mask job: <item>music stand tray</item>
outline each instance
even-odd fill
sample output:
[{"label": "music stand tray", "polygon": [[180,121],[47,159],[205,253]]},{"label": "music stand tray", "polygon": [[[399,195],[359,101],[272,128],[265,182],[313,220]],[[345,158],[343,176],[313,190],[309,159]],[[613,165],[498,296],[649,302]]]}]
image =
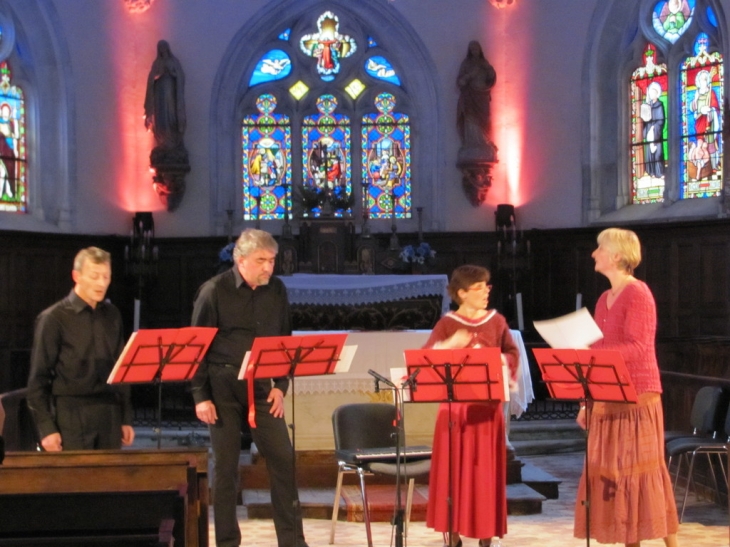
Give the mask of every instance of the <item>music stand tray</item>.
[{"label": "music stand tray", "polygon": [[501,360],[501,349],[494,347],[485,348],[453,349],[434,349],[404,350],[408,376],[419,370],[416,380],[417,389],[410,388],[411,402],[468,402],[505,401],[505,391]]},{"label": "music stand tray", "polygon": [[552,398],[561,400],[635,403],[638,399],[622,356],[620,352],[613,350],[587,350],[536,348],[532,350]]},{"label": "music stand tray", "polygon": [[132,384],[155,383],[158,388],[157,428],[159,449],[161,446],[161,410],[162,400],[161,391],[163,382],[180,382],[190,380],[196,372],[218,329],[213,327],[186,327],[178,329],[145,329],[132,333],[107,380],[108,384]]},{"label": "music stand tray", "polygon": [[211,327],[187,327],[178,329],[145,329],[132,333],[116,363],[107,381],[109,384],[120,383],[149,383],[156,380],[165,381],[184,381],[192,378],[211,343],[218,329]]},{"label": "music stand tray", "polygon": [[590,547],[590,525],[591,493],[589,471],[590,402],[636,403],[638,399],[637,395],[621,353],[615,350],[565,349],[535,348],[533,352],[551,397],[561,400],[583,401],[586,405],[585,498],[584,503],[586,515],[586,545]]},{"label": "music stand tray", "polygon": [[[239,374],[239,380],[248,380],[249,425],[255,428],[255,414],[253,380],[260,379],[289,377],[293,382],[295,376],[305,376],[324,375],[333,373],[342,353],[347,333],[314,335],[259,337],[255,339],[251,350],[245,356]],[[292,387],[292,398],[295,391]]]}]

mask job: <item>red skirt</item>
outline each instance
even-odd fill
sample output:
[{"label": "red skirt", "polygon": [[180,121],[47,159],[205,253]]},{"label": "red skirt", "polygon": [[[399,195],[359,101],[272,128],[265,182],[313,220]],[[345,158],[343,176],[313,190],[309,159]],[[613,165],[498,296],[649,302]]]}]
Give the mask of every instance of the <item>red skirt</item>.
[{"label": "red skirt", "polygon": [[[678,519],[673,489],[664,458],[664,422],[660,393],[643,393],[637,404],[595,403],[591,410],[588,453],[591,500],[590,509],[590,536],[601,543],[637,543],[641,541],[665,537],[678,531]],[[575,509],[574,535],[578,538],[586,538],[586,512],[581,500],[585,500],[586,480],[585,468],[579,486]]]},{"label": "red skirt", "polygon": [[[471,538],[503,537],[507,530],[506,473],[506,455],[504,417],[501,403],[451,403],[451,420],[453,424],[451,450],[452,473],[451,477],[453,508],[452,532]],[[445,403],[440,405],[436,422],[429,485],[429,497],[427,511],[427,526],[444,533],[449,532],[449,513],[448,509],[449,487],[449,406]]]}]

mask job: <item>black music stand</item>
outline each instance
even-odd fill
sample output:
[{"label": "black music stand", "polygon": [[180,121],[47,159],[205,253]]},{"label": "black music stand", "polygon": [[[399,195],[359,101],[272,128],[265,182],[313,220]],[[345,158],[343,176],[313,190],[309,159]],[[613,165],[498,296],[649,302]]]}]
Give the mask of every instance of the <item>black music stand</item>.
[{"label": "black music stand", "polygon": [[[371,368],[368,373],[375,378],[375,393],[379,392],[381,382],[393,391],[396,410],[395,429],[396,438],[395,443],[396,481],[396,501],[394,507],[394,512],[391,524],[395,529],[395,547],[404,547],[404,529],[405,512],[402,501],[402,492],[401,465],[406,465],[404,414],[404,398],[401,391],[410,386],[412,390],[416,390],[416,377],[420,371],[416,370],[408,375],[402,383],[400,387]],[[368,542],[371,543],[370,530],[368,525]],[[367,503],[363,498],[363,504]]]},{"label": "black music stand", "polygon": [[157,446],[161,449],[161,426],[162,382],[183,382],[191,379],[208,349],[218,329],[213,327],[188,327],[177,329],[147,329],[133,332],[106,382],[110,384],[121,383],[152,383],[157,386],[158,395],[157,418]]},{"label": "black music stand", "polygon": [[[247,353],[238,378],[248,380],[249,425],[255,426],[254,380],[288,377],[291,383],[292,403],[292,422],[288,425],[292,431],[292,454],[293,460],[292,477],[295,488],[297,483],[295,437],[295,377],[324,375],[333,373],[342,353],[347,334],[330,334],[293,336],[259,337],[255,339],[251,350]],[[295,514],[299,512],[298,495],[294,508]],[[296,544],[297,527],[293,527],[295,536],[292,545]]]},{"label": "black music stand", "polygon": [[622,356],[620,352],[613,350],[586,350],[535,348],[533,351],[542,374],[543,382],[547,385],[550,395],[555,399],[581,402],[586,407],[586,439],[585,468],[586,498],[583,502],[586,513],[586,544],[590,547],[590,517],[591,495],[589,471],[589,455],[590,415],[592,402],[636,403],[638,399]]},{"label": "black music stand", "polygon": [[417,389],[411,389],[411,402],[444,402],[448,404],[449,427],[448,476],[448,544],[452,545],[453,525],[453,506],[452,433],[452,402],[472,402],[505,401],[505,384],[502,372],[501,349],[496,347],[483,348],[407,350],[404,352],[409,376],[418,373]]}]

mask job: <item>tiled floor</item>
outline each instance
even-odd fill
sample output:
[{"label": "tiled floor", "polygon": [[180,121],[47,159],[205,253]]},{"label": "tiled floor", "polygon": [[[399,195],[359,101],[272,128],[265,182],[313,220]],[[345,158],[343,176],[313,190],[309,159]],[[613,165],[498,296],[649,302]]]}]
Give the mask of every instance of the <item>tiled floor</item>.
[{"label": "tiled floor", "polygon": [[[579,547],[587,545],[587,541],[572,538],[573,508],[576,488],[583,459],[581,453],[526,457],[522,458],[564,481],[560,486],[560,499],[544,501],[542,514],[525,516],[510,516],[508,522],[508,533],[502,541],[503,547]],[[680,525],[679,541],[680,547],[715,547],[728,546],[728,509],[708,502],[697,502],[690,495],[690,504],[685,514],[684,523]],[[247,520],[244,509],[241,509],[240,520],[244,546],[277,547],[272,521],[264,520]],[[366,545],[365,529],[362,523],[337,522],[335,546],[358,547]],[[444,544],[441,535],[428,528],[421,522],[411,523],[405,546],[418,547],[440,547]],[[310,547],[323,547],[329,544],[330,521],[307,519],[304,523],[306,539]],[[391,536],[391,526],[387,523],[373,523],[374,547],[394,545]],[[642,547],[659,547],[665,544],[660,540],[642,542]],[[476,547],[478,540],[464,539],[464,547]],[[211,526],[210,545],[215,546],[213,531]],[[594,540],[590,545],[599,545]]]}]

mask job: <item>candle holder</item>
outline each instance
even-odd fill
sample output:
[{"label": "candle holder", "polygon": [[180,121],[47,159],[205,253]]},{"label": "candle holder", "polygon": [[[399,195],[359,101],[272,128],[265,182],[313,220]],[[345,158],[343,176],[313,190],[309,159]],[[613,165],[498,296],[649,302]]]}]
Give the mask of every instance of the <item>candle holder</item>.
[{"label": "candle holder", "polygon": [[145,288],[149,281],[158,275],[158,261],[159,255],[157,246],[154,242],[154,220],[151,212],[137,212],[133,219],[133,225],[130,235],[130,242],[124,248],[125,274],[136,279],[137,296],[135,300],[134,331],[138,330],[140,325],[140,310]]},{"label": "candle holder", "polygon": [[389,250],[394,251],[400,251],[400,246],[399,241],[397,236],[396,215],[396,205],[395,187],[391,191],[391,220],[392,218],[391,227],[391,235],[389,245]]}]

